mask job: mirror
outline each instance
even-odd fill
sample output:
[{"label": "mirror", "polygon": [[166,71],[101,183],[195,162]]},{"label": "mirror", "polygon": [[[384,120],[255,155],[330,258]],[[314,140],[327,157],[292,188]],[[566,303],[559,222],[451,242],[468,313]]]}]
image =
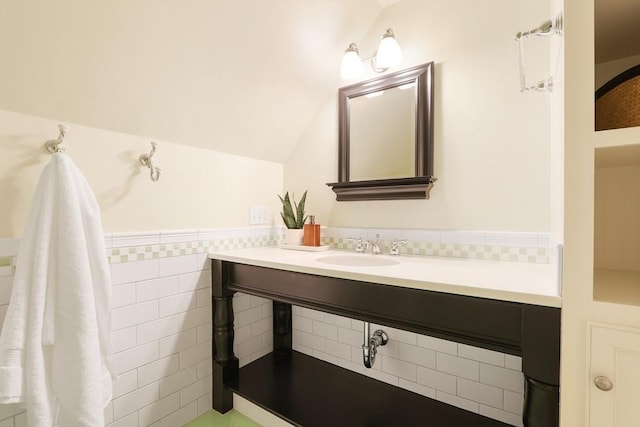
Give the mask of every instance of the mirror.
[{"label": "mirror", "polygon": [[430,63],[425,64],[339,89],[339,173],[338,182],[329,184],[335,193],[338,201],[364,200],[427,199],[436,179],[433,175],[433,95],[434,64]]},{"label": "mirror", "polygon": [[416,86],[413,82],[409,84],[395,87],[352,98],[350,102],[349,141],[350,141],[349,174],[351,181],[359,181],[377,179],[386,179],[410,177],[415,174],[415,160]]}]

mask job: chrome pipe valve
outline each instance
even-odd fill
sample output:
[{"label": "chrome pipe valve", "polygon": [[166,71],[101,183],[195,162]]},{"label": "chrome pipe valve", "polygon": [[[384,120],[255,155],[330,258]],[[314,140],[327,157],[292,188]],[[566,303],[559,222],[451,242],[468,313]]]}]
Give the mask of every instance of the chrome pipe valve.
[{"label": "chrome pipe valve", "polygon": [[362,347],[363,351],[363,362],[366,368],[372,368],[375,362],[378,347],[381,346],[386,345],[389,339],[387,333],[380,329],[375,331],[371,337],[370,334],[370,326],[369,322],[364,322],[364,343]]}]

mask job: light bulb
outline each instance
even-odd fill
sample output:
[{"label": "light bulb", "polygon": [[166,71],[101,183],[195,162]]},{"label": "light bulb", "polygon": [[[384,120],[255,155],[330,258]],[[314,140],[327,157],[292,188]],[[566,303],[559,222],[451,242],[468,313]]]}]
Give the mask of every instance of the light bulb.
[{"label": "light bulb", "polygon": [[357,47],[355,43],[351,43],[348,49],[346,50],[341,63],[341,77],[344,79],[348,79],[350,80],[360,78],[363,74],[363,65],[361,60],[359,54]]},{"label": "light bulb", "polygon": [[390,27],[383,36],[380,42],[375,59],[376,68],[386,69],[399,64],[402,60],[402,55],[400,47],[396,40],[393,32]]}]

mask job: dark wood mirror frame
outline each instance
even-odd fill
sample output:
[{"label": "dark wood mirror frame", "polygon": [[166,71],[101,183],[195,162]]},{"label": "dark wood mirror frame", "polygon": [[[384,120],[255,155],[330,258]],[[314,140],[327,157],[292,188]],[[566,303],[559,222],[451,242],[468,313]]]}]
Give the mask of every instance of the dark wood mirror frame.
[{"label": "dark wood mirror frame", "polygon": [[[428,199],[430,190],[437,179],[433,175],[433,160],[434,110],[433,106],[434,66],[433,61],[421,65],[377,78],[347,86],[339,89],[339,173],[338,182],[328,184],[336,194],[337,201],[420,199]],[[357,181],[349,181],[350,147],[350,99],[375,92],[407,84],[416,82],[417,90],[416,104],[415,177]]]}]

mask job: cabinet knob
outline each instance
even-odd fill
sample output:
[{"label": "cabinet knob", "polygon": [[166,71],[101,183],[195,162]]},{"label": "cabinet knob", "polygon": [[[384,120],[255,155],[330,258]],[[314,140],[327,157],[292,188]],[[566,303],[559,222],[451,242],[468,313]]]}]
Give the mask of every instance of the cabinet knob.
[{"label": "cabinet knob", "polygon": [[594,378],[594,383],[597,388],[603,391],[609,391],[613,388],[613,384],[607,377],[603,376],[598,376]]}]

